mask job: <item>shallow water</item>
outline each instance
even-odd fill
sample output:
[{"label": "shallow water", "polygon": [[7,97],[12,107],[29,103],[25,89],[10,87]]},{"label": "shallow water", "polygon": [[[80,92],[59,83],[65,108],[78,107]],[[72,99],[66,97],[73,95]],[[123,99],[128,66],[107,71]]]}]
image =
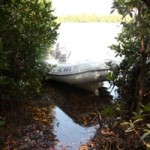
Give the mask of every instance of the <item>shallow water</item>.
[{"label": "shallow water", "polygon": [[101,92],[99,97],[95,95],[91,92],[74,87],[70,86],[71,85],[64,84],[57,82],[52,81],[47,85],[48,91],[50,91],[51,98],[49,99],[53,99],[54,103],[53,113],[54,117],[53,124],[54,128],[54,134],[56,135],[56,139],[58,140],[56,147],[57,150],[62,150],[62,148],[66,148],[68,150],[74,150],[79,148],[82,144],[86,144],[95,134],[99,126],[98,124],[97,111],[99,111],[106,107],[109,104],[112,97],[107,90],[107,88],[103,88],[99,91]]},{"label": "shallow water", "polygon": [[72,118],[71,118],[64,112],[58,107],[55,107],[54,112],[55,110],[55,118],[56,116],[55,125],[55,129],[54,127],[55,132],[53,132],[57,135],[57,139],[60,141],[57,146],[57,149],[61,149],[63,147],[69,149],[78,149],[81,144],[86,144],[87,141],[94,136],[94,135],[96,131],[97,126],[96,125],[91,127],[84,127],[74,122]]}]

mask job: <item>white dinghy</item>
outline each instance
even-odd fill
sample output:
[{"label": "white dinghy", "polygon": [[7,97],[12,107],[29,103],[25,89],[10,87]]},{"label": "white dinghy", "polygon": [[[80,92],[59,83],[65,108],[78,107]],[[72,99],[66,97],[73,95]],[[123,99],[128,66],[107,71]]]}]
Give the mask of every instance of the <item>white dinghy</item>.
[{"label": "white dinghy", "polygon": [[66,83],[77,86],[84,89],[92,91],[97,95],[98,95],[98,87],[99,89],[102,85],[103,81],[105,81],[107,80],[106,77],[109,71],[109,70],[108,66],[104,63],[96,62],[92,62],[86,61],[88,62],[84,62],[72,64],[57,64],[57,66],[52,68],[49,73],[51,79],[54,80]]}]

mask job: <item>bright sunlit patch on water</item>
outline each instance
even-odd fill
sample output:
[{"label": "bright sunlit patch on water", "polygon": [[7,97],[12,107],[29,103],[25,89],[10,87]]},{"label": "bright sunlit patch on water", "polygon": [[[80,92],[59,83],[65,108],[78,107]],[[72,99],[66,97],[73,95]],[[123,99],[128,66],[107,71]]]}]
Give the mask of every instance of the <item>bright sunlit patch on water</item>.
[{"label": "bright sunlit patch on water", "polygon": [[117,87],[115,86],[111,86],[109,82],[105,81],[107,82],[103,82],[103,86],[107,88],[107,89],[113,97],[114,101],[118,95],[117,92]]},{"label": "bright sunlit patch on water", "polygon": [[55,128],[54,128],[57,139],[61,142],[58,142],[57,146],[57,150],[62,150],[62,148],[66,148],[68,150],[74,150],[79,148],[80,146],[80,145],[84,144],[93,137],[96,131],[96,128],[98,128],[98,126],[86,127],[81,126],[73,121],[68,115],[63,112],[60,108],[56,107],[55,108],[54,110],[55,114]]},{"label": "bright sunlit patch on water", "polygon": [[109,46],[110,46],[116,42],[115,38],[119,32],[121,28],[118,23],[62,23],[58,32],[59,32],[59,36],[57,42],[58,43],[59,43],[60,48],[65,49],[70,53],[69,57],[67,61],[69,63],[74,63],[82,61],[96,61],[115,60],[119,60],[119,58],[116,58],[115,55],[114,51],[110,50]]}]

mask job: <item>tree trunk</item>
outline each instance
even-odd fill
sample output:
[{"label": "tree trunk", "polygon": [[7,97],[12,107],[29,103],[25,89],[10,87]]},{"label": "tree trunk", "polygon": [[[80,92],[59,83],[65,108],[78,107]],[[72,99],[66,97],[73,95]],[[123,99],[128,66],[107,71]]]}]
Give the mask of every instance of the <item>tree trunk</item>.
[{"label": "tree trunk", "polygon": [[145,91],[145,83],[146,69],[146,58],[147,58],[145,54],[143,54],[145,53],[141,54],[141,64],[140,69],[141,67],[140,71],[141,69],[139,79],[139,95],[138,102],[141,103],[143,102],[143,98]]},{"label": "tree trunk", "polygon": [[145,47],[144,38],[143,27],[142,29],[143,25],[142,16],[142,11],[141,9],[142,5],[140,1],[138,1],[138,9],[137,22],[139,23],[138,27],[139,25],[139,38],[141,41],[140,49],[139,51],[141,55],[140,71],[139,80],[139,93],[138,102],[137,109],[139,108],[139,104],[143,102],[143,98],[145,91],[145,85],[146,69],[146,59],[147,57],[145,51]]}]

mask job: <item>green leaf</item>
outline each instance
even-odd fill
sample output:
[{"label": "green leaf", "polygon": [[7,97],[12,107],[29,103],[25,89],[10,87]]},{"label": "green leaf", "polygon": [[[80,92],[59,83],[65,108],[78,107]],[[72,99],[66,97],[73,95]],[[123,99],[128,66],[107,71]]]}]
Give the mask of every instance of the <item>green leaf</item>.
[{"label": "green leaf", "polygon": [[130,123],[128,122],[125,122],[121,123],[121,125],[130,125]]},{"label": "green leaf", "polygon": [[125,0],[125,3],[129,3],[133,0]]},{"label": "green leaf", "polygon": [[133,124],[131,121],[130,126],[133,130],[135,127],[134,128],[134,123]]},{"label": "green leaf", "polygon": [[133,122],[134,124],[140,121],[144,121],[142,120],[144,119],[140,118],[138,119]]},{"label": "green leaf", "polygon": [[147,132],[143,134],[141,138],[141,140],[144,140],[149,134],[150,136],[150,133],[148,132]]}]

